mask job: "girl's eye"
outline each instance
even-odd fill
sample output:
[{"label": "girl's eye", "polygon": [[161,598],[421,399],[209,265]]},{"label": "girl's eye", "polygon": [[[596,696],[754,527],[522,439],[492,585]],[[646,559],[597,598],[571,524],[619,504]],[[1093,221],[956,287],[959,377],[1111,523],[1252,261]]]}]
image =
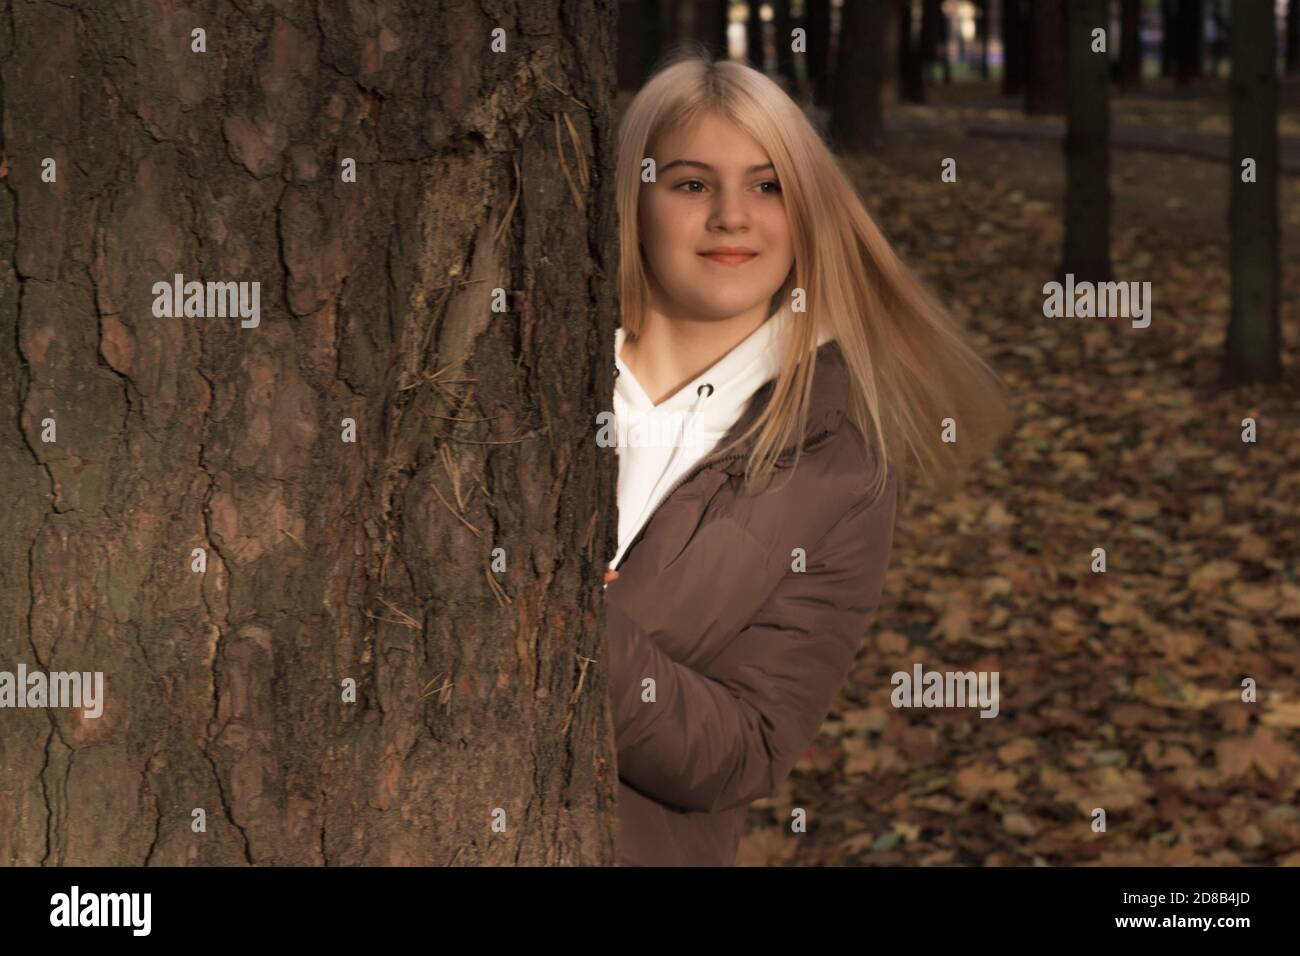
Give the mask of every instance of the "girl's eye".
[{"label": "girl's eye", "polygon": [[[705,185],[702,181],[693,179],[684,181],[678,184],[675,188],[686,192],[695,193],[699,191],[689,188],[693,185],[700,186],[702,191]],[[770,189],[761,190],[767,194],[775,194],[783,192],[779,183],[773,179],[759,183],[760,187],[770,186]]]}]

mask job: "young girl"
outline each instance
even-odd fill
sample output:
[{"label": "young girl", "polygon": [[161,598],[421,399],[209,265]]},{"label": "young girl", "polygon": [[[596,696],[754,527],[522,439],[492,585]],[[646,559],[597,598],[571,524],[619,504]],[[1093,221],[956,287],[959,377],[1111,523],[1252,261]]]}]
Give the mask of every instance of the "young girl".
[{"label": "young girl", "polygon": [[899,487],[912,469],[946,478],[984,453],[1008,425],[1002,384],[891,249],[804,113],[776,84],[749,66],[689,54],[657,72],[631,102],[621,123],[616,184],[621,247],[614,411],[619,437],[618,546],[604,585],[611,699],[618,756],[618,855],[622,865],[734,865],[748,803],[776,792],[817,733],[847,676],[880,596],[889,559]]}]

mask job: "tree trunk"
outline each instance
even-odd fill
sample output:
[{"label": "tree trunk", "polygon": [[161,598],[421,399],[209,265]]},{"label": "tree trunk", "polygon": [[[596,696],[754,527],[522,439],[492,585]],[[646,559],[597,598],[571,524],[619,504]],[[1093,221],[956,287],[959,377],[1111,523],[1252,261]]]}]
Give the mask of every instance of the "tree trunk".
[{"label": "tree trunk", "polygon": [[[773,12],[773,31],[777,70],[780,77],[784,78],[787,90],[794,97],[798,96],[799,84],[795,63],[795,56],[792,46],[793,39],[792,32],[796,25],[790,13],[790,0],[772,0]],[[811,55],[811,36],[805,36],[809,51],[805,56]],[[806,30],[806,34],[811,34],[812,30]]]},{"label": "tree trunk", "polygon": [[1127,91],[1138,91],[1142,84],[1142,55],[1140,31],[1141,27],[1141,0],[1121,0],[1121,38],[1118,76],[1121,86]]},{"label": "tree trunk", "polygon": [[[1177,79],[1180,85],[1184,85],[1202,76],[1203,46],[1203,27],[1204,9],[1202,0],[1178,0],[1177,5],[1176,31],[1177,39]],[[1272,0],[1258,0],[1262,3]]]},{"label": "tree trunk", "polygon": [[1300,0],[1290,0],[1287,6],[1285,23],[1286,37],[1285,68],[1288,75],[1300,74]]},{"label": "tree trunk", "polygon": [[1177,52],[1177,0],[1160,0],[1161,26],[1161,77],[1172,77],[1176,74]]},{"label": "tree trunk", "polygon": [[[1274,56],[1260,56],[1260,51],[1275,50],[1276,28],[1272,5],[1253,0],[1233,0],[1231,30],[1231,81],[1232,151],[1229,224],[1230,229],[1231,317],[1227,334],[1225,379],[1229,384],[1276,381],[1281,377],[1279,319],[1279,187],[1278,88]],[[1243,162],[1248,159],[1255,161],[1255,182],[1243,182]]]},{"label": "tree trunk", "polygon": [[643,77],[643,38],[646,32],[643,17],[646,5],[642,0],[619,0],[617,11],[617,43],[616,72],[618,88],[622,90],[634,90],[640,87]]},{"label": "tree trunk", "polygon": [[900,4],[887,0],[884,4],[881,32],[882,40],[882,109],[886,111],[899,100],[900,58],[899,45],[891,40],[899,35]]},{"label": "tree trunk", "polygon": [[979,74],[982,80],[988,80],[990,76],[989,65],[989,52],[990,0],[977,0],[977,40],[979,48]]},{"label": "tree trunk", "polygon": [[1107,28],[1107,0],[1073,0],[1066,5],[1067,35],[1066,63],[1068,74],[1067,94],[1068,108],[1064,146],[1066,171],[1064,248],[1060,274],[1073,273],[1076,281],[1104,282],[1110,279],[1109,239],[1110,221],[1109,155],[1110,126],[1108,54],[1091,51],[1093,28]]},{"label": "tree trunk", "polygon": [[1223,63],[1228,60],[1230,53],[1227,37],[1228,31],[1228,15],[1224,8],[1226,0],[1212,0],[1210,8],[1210,15],[1214,30],[1213,41],[1208,44],[1211,64],[1211,75],[1216,79],[1221,75]]},{"label": "tree trunk", "polygon": [[750,0],[747,4],[746,36],[747,46],[747,58],[751,66],[762,72],[766,73],[766,64],[763,23],[760,14],[760,0]]},{"label": "tree trunk", "polygon": [[924,81],[933,81],[933,66],[940,61],[941,55],[946,59],[946,51],[941,51],[942,21],[943,15],[941,7],[941,0],[922,0],[922,10],[919,47]]},{"label": "tree trunk", "polygon": [[639,17],[642,34],[640,45],[639,70],[639,86],[650,77],[665,54],[672,35],[670,21],[672,6],[670,0],[639,0]]},{"label": "tree trunk", "polygon": [[883,141],[883,113],[882,98],[885,62],[885,43],[888,0],[863,0],[863,2],[847,4],[843,9],[831,112],[831,137],[837,148],[846,152],[877,148]]},{"label": "tree trunk", "polygon": [[1024,92],[1028,68],[1029,29],[1028,16],[1021,0],[1001,0],[1001,34],[1004,67],[1003,78],[1003,96],[1020,99]]},{"label": "tree trunk", "polygon": [[713,59],[725,59],[729,57],[729,47],[727,39],[728,11],[729,4],[724,0],[694,0],[694,39],[706,49]]},{"label": "tree trunk", "polygon": [[1030,36],[1028,68],[1025,103],[1025,111],[1031,115],[1063,114],[1065,110],[1065,68],[1064,64],[1065,32],[1064,0],[1034,0],[1030,5]]},{"label": "tree trunk", "polygon": [[901,4],[898,29],[900,97],[901,101],[920,104],[925,102],[923,75],[923,59],[918,40],[914,35],[912,0],[897,0]]},{"label": "tree trunk", "polygon": [[[8,865],[612,864],[616,768],[604,680],[601,583],[615,528],[615,458],[596,449],[590,424],[612,395],[615,266],[609,95],[615,84],[614,9],[598,0],[500,1],[497,17],[455,0],[371,6],[269,2],[184,9],[171,3],[34,4],[5,1],[1,82],[8,187],[0,190],[0,381],[17,411],[0,421],[0,481],[6,491],[0,558],[0,661],[40,672],[103,672],[102,715],[63,706],[3,712],[0,856]],[[249,310],[231,314],[224,293],[199,283],[231,283]],[[183,303],[166,294],[178,273],[196,289]],[[496,28],[505,29],[506,52],[490,52]],[[44,156],[56,161],[54,182],[42,182]]]},{"label": "tree trunk", "polygon": [[832,72],[831,42],[832,34],[831,7],[829,0],[808,0],[805,7],[806,13],[804,23],[806,29],[807,49],[806,61],[814,105],[828,107],[831,103],[830,79]]},{"label": "tree trunk", "polygon": [[939,32],[937,44],[936,55],[945,84],[950,84],[952,79],[950,52],[950,39],[952,28],[952,23],[941,7],[939,19]]}]

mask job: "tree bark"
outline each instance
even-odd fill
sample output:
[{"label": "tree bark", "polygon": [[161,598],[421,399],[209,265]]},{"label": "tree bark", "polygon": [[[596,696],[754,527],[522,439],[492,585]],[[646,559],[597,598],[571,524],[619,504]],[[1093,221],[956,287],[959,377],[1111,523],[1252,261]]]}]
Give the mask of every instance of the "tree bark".
[{"label": "tree bark", "polygon": [[1202,76],[1203,46],[1203,30],[1204,8],[1202,0],[1177,0],[1177,9],[1175,27],[1177,40],[1176,53],[1177,80],[1180,85],[1185,85]]},{"label": "tree bark", "polygon": [[1067,35],[1066,51],[1068,112],[1064,146],[1066,173],[1064,250],[1059,274],[1073,273],[1076,281],[1104,282],[1110,279],[1109,239],[1110,221],[1109,153],[1110,147],[1109,81],[1108,54],[1091,50],[1093,28],[1108,29],[1107,0],[1073,0],[1066,5]]},{"label": "tree bark", "polygon": [[1289,0],[1286,10],[1286,18],[1285,22],[1286,38],[1285,67],[1287,74],[1291,75],[1300,74],[1300,0]]},{"label": "tree bark", "polygon": [[1142,6],[1141,0],[1121,0],[1121,40],[1118,76],[1120,84],[1126,91],[1138,91],[1142,84],[1141,14]]},{"label": "tree bark", "polygon": [[884,139],[882,98],[885,63],[885,41],[889,0],[863,0],[858,3],[847,4],[843,9],[831,112],[831,137],[838,150],[847,151],[877,149]]},{"label": "tree bark", "polygon": [[726,0],[694,0],[694,39],[707,50],[710,56],[716,59],[725,59],[729,57],[729,47],[727,39],[728,7]]},{"label": "tree bark", "polygon": [[[1232,152],[1229,220],[1231,281],[1231,316],[1227,334],[1225,380],[1230,384],[1277,381],[1281,376],[1279,318],[1279,194],[1278,89],[1274,56],[1260,56],[1260,50],[1275,50],[1276,28],[1272,4],[1249,0],[1233,0],[1231,30],[1231,80]],[[1255,160],[1255,182],[1243,182],[1243,160]]]},{"label": "tree bark", "polygon": [[639,17],[642,34],[640,43],[639,70],[639,86],[649,79],[664,56],[672,36],[671,23],[672,5],[670,0],[639,0]]},{"label": "tree bark", "polygon": [[1172,77],[1176,74],[1177,51],[1177,0],[1160,0],[1161,30],[1161,77]]},{"label": "tree bark", "polygon": [[923,58],[918,38],[914,36],[912,0],[898,0],[900,7],[898,29],[900,101],[920,104],[925,102]]},{"label": "tree bark", "polygon": [[1021,0],[1002,0],[1000,24],[1004,66],[1003,79],[1003,96],[1019,99],[1024,92],[1028,68],[1029,29],[1028,16]]},{"label": "tree bark", "polygon": [[1034,0],[1030,5],[1030,38],[1025,103],[1025,112],[1032,115],[1061,114],[1065,113],[1065,67],[1064,63],[1065,33],[1064,0]]},{"label": "tree bark", "polygon": [[[0,661],[41,671],[103,672],[102,716],[56,707],[3,711],[0,858],[10,865],[612,864],[616,766],[604,682],[601,577],[613,548],[615,457],[596,448],[590,424],[612,395],[615,312],[610,92],[614,86],[614,8],[597,0],[501,0],[499,20],[464,2],[305,4],[282,0],[182,8],[171,3],[35,4],[5,1],[0,25],[5,180],[0,198],[0,386],[15,412],[0,420],[0,482],[7,491],[0,551]],[[179,273],[186,282],[248,283],[245,317],[156,317],[160,293]],[[43,158],[55,159],[56,182],[42,182]],[[194,52],[193,29],[203,28],[206,52]],[[491,52],[498,26],[507,50]]]},{"label": "tree bark", "polygon": [[942,61],[943,69],[947,69],[946,50],[941,43],[943,32],[943,15],[941,7],[941,0],[923,0],[919,45],[923,76],[923,81],[933,81],[933,67]]},{"label": "tree bark", "polygon": [[635,90],[640,86],[643,78],[643,42],[647,38],[643,16],[646,6],[645,0],[619,0],[617,11],[617,46],[616,71],[618,88],[622,90]]},{"label": "tree bark", "polygon": [[979,73],[982,80],[988,80],[990,76],[989,65],[990,6],[990,0],[977,0],[977,40],[979,48]]},{"label": "tree bark", "polygon": [[[784,79],[788,90],[792,96],[798,97],[799,84],[795,64],[795,56],[792,47],[792,32],[796,25],[790,13],[790,0],[772,0],[774,48],[778,75]],[[811,30],[806,30],[809,53],[811,50]],[[806,18],[803,26],[807,27]]]},{"label": "tree bark", "polygon": [[804,25],[806,29],[807,45],[807,55],[805,60],[808,70],[808,76],[815,105],[829,107],[831,103],[830,81],[833,69],[831,51],[832,27],[830,0],[807,0]]},{"label": "tree bark", "polygon": [[1208,43],[1211,63],[1211,75],[1217,79],[1221,75],[1222,65],[1230,56],[1229,42],[1226,35],[1230,32],[1228,26],[1228,15],[1225,9],[1225,0],[1212,0],[1210,8],[1211,21],[1214,27],[1214,38],[1212,43]]},{"label": "tree bark", "polygon": [[757,0],[750,0],[747,4],[746,36],[747,42],[747,59],[752,66],[761,72],[766,72],[766,62],[763,23],[760,14],[761,3]]}]

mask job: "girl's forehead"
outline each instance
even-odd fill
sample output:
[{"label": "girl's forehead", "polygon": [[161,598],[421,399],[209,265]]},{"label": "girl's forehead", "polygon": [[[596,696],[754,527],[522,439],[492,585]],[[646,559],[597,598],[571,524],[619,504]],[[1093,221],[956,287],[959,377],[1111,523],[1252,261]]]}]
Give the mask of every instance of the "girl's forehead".
[{"label": "girl's forehead", "polygon": [[[767,162],[769,158],[761,144],[732,121],[716,114],[701,114],[666,131],[654,152],[659,161],[685,158],[701,160],[704,155],[712,156],[708,161],[726,165],[747,165],[756,160]],[[685,151],[690,151],[693,155],[685,156]]]}]

